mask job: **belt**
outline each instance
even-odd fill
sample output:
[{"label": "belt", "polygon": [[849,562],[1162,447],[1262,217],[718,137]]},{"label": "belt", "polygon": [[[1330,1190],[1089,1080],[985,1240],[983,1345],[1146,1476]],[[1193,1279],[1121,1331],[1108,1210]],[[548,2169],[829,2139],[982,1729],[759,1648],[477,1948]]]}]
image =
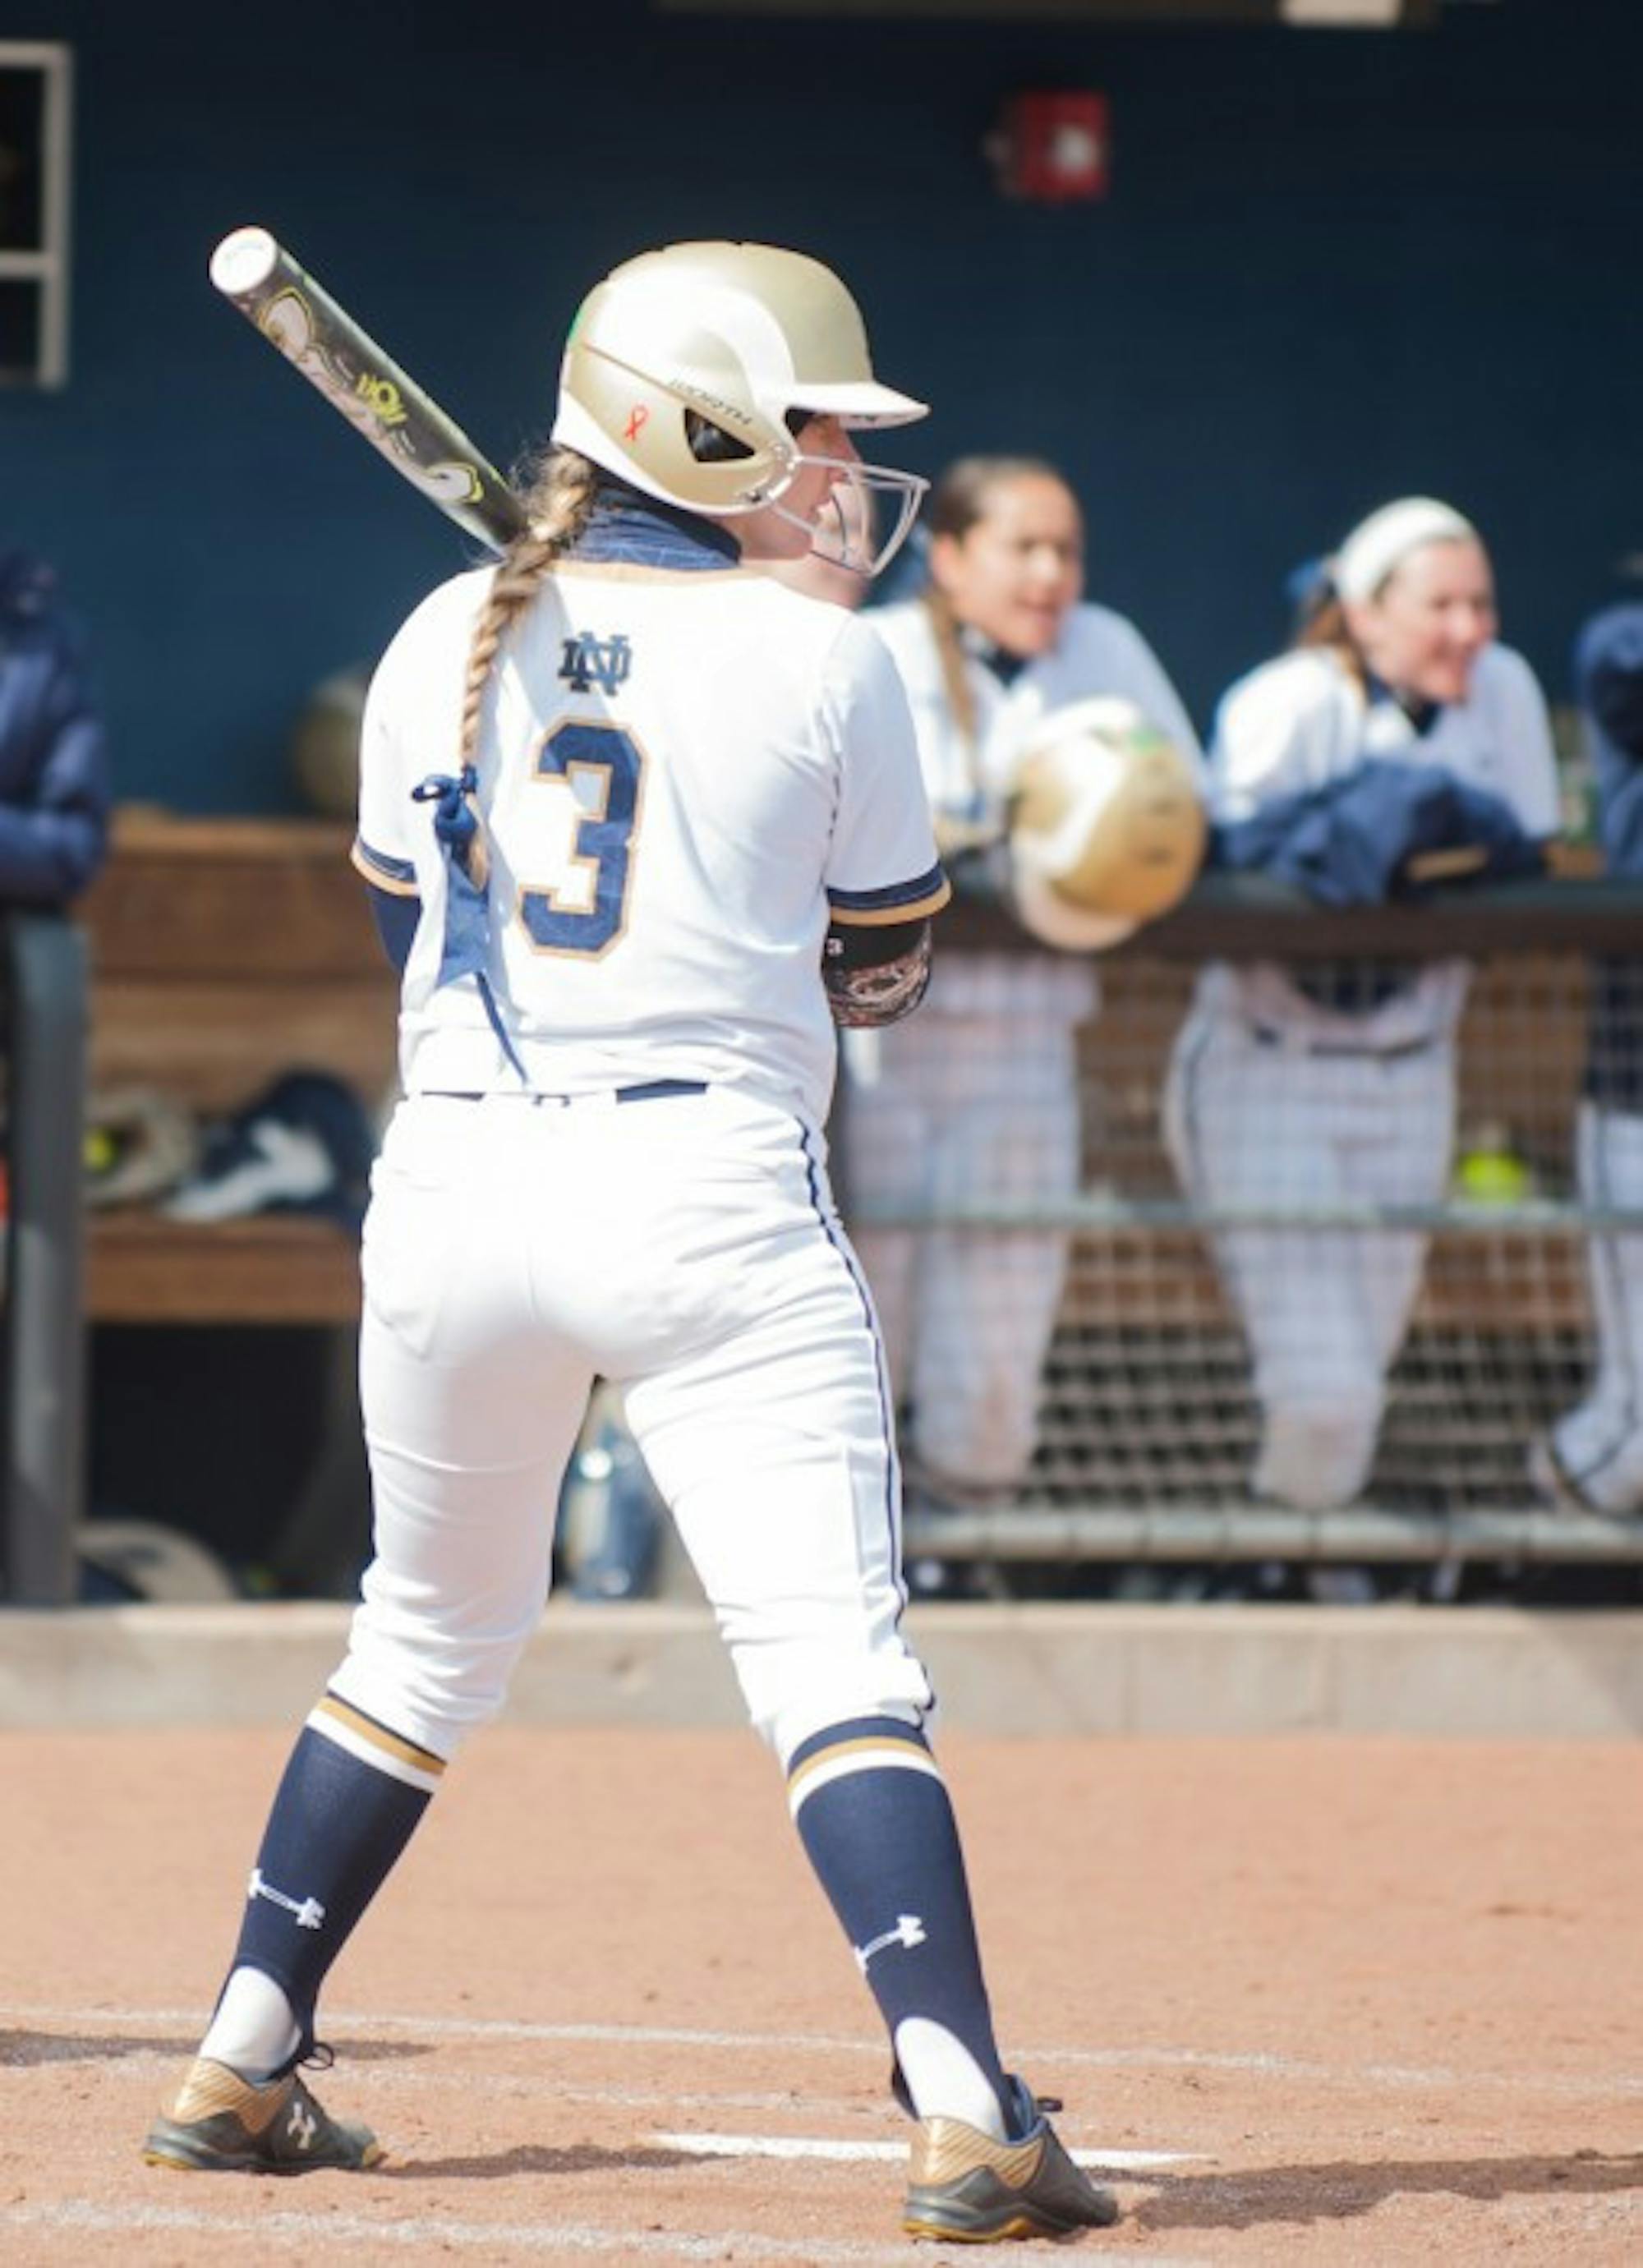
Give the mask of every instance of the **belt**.
[{"label": "belt", "polygon": [[508,1099],[525,1101],[535,1106],[567,1107],[576,1103],[628,1104],[669,1097],[702,1094],[707,1091],[707,1081],[663,1079],[615,1088],[605,1088],[576,1094],[541,1092],[525,1089],[505,1089],[493,1092],[477,1091],[432,1090],[442,1099],[477,1101]]},{"label": "belt", "polygon": [[1269,1027],[1253,1025],[1249,1027],[1252,1038],[1262,1046],[1291,1049],[1314,1057],[1361,1060],[1393,1061],[1426,1052],[1436,1043],[1433,1035],[1378,1047],[1301,1038]]}]

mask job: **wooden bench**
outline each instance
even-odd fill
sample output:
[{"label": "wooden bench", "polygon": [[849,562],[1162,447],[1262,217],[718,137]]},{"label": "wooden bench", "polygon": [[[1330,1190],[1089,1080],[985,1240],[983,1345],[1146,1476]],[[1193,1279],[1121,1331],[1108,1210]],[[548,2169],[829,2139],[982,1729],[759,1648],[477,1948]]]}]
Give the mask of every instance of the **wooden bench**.
[{"label": "wooden bench", "polygon": [[[117,815],[111,859],[80,909],[91,954],[91,1092],[153,1086],[203,1118],[231,1114],[281,1071],[302,1066],[335,1073],[372,1109],[394,1084],[396,982],[377,940],[360,880],[348,864],[349,828],[328,820],[181,818],[129,806]],[[93,1322],[352,1324],[358,1317],[357,1248],[329,1222],[297,1215],[267,1215],[209,1225],[173,1221],[150,1206],[92,1210],[87,1244],[86,1311]]]}]

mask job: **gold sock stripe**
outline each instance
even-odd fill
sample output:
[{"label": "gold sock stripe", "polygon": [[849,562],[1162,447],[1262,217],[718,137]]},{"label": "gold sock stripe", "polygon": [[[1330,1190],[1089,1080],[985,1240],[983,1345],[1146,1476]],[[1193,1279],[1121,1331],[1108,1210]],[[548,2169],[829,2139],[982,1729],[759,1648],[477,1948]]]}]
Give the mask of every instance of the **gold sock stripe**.
[{"label": "gold sock stripe", "polygon": [[912,1771],[941,1781],[941,1771],[927,1750],[913,1743],[879,1736],[864,1736],[814,1753],[793,1771],[788,1781],[789,1810],[795,1817],[807,1798],[836,1779],[865,1771],[888,1769]]},{"label": "gold sock stripe", "polygon": [[396,1776],[416,1775],[416,1784],[436,1784],[446,1770],[444,1760],[408,1740],[392,1733],[338,1697],[328,1692],[312,1711],[306,1723],[319,1734],[335,1739],[350,1751],[390,1771],[402,1768]]}]

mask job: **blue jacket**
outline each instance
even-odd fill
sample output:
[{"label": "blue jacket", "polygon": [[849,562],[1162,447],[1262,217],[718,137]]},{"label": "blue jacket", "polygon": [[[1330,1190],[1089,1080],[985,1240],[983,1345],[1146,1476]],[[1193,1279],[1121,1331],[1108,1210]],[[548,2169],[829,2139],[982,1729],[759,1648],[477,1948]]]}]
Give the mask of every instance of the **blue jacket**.
[{"label": "blue jacket", "polygon": [[106,854],[110,792],[104,728],[89,691],[77,634],[58,605],[50,570],[19,552],[0,552],[0,906],[58,907],[74,898],[95,875]]},{"label": "blue jacket", "polygon": [[1213,863],[1236,870],[1262,869],[1323,903],[1342,906],[1374,904],[1422,895],[1422,887],[1410,879],[1406,863],[1420,851],[1469,847],[1483,854],[1474,879],[1504,879],[1540,873],[1545,865],[1544,850],[1523,828],[1504,799],[1458,778],[1445,768],[1374,757],[1323,787],[1275,799],[1249,819],[1217,828],[1212,843]]},{"label": "blue jacket", "polygon": [[[1578,638],[1574,660],[1575,693],[1585,719],[1597,777],[1600,837],[1609,873],[1643,881],[1643,601],[1611,605],[1588,622]],[[1586,1091],[1596,1102],[1643,1115],[1643,958],[1603,957],[1595,963]]]}]

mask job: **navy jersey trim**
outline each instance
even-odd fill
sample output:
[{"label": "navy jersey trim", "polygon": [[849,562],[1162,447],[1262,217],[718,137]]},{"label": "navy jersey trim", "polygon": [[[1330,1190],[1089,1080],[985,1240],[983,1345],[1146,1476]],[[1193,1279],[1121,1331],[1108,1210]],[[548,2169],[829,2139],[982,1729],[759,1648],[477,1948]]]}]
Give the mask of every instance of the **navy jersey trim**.
[{"label": "navy jersey trim", "polygon": [[360,836],[357,836],[350,850],[350,862],[373,887],[397,895],[419,895],[419,891],[414,863],[375,850]]},{"label": "navy jersey trim", "polygon": [[874,925],[904,922],[933,915],[951,900],[951,886],[939,863],[917,878],[870,891],[853,891],[829,887],[827,894],[832,919],[841,924]]}]

